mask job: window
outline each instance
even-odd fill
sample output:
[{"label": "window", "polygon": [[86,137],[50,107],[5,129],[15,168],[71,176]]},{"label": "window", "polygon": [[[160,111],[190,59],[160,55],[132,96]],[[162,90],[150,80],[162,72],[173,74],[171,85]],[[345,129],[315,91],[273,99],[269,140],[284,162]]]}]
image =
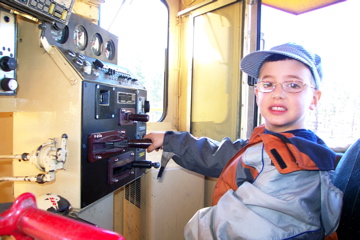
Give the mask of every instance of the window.
[{"label": "window", "polygon": [[360,16],[357,11],[360,9],[360,1],[356,0],[348,0],[330,6],[305,13],[299,15],[295,15],[277,10],[266,6],[262,6],[261,31],[264,37],[265,49],[269,49],[273,46],[288,42],[294,42],[306,46],[321,56],[324,75],[321,87],[322,92],[322,96],[317,109],[309,119],[309,128],[314,131],[331,147],[336,150],[342,150],[352,143],[360,137],[360,91],[357,87],[359,82],[358,75],[360,48],[358,48],[358,41],[360,34],[360,28],[354,27],[354,23],[360,21]]},{"label": "window", "polygon": [[166,62],[168,31],[168,10],[164,3],[160,0],[124,0],[122,1],[115,0],[107,1],[101,5],[100,14],[100,26],[119,37],[118,56],[118,65],[126,68],[133,73],[148,91],[147,98],[150,102],[150,121],[158,121],[164,118],[165,110],[165,103],[164,95],[166,76]]}]

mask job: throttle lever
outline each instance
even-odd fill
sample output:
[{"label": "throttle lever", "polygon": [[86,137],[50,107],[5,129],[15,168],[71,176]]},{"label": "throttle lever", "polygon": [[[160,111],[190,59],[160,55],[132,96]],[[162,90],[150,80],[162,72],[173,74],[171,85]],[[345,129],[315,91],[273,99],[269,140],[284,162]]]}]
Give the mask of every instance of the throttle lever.
[{"label": "throttle lever", "polygon": [[113,146],[119,148],[140,148],[145,149],[149,147],[152,143],[151,139],[131,139],[133,140],[129,140],[113,141],[105,142],[104,144],[108,146]]},{"label": "throttle lever", "polygon": [[132,140],[128,140],[128,144],[127,142],[129,148],[142,148],[146,149],[147,148],[152,144],[152,140],[150,139],[134,139]]},{"label": "throttle lever", "polygon": [[153,162],[145,160],[141,160],[139,161],[135,161],[128,163],[128,168],[150,168],[155,167],[153,168],[158,168],[160,167],[160,163],[158,162]]}]

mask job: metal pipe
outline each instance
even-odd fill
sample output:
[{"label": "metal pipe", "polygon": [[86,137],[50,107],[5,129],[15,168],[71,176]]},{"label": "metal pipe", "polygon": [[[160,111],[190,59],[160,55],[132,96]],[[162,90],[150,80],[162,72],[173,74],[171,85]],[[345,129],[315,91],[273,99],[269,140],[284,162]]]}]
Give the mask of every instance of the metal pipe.
[{"label": "metal pipe", "polygon": [[16,159],[21,159],[22,155],[0,155],[0,159],[7,159],[11,160]]}]

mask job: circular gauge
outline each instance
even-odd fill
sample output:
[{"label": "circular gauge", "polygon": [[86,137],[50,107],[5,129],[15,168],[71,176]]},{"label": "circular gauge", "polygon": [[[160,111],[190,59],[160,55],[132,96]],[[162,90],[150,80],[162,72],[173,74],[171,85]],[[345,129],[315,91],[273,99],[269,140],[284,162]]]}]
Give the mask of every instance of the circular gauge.
[{"label": "circular gauge", "polygon": [[97,33],[95,34],[94,34],[91,40],[91,48],[93,52],[96,56],[100,56],[102,52],[103,41],[101,35]]},{"label": "circular gauge", "polygon": [[84,27],[80,25],[77,25],[74,31],[74,42],[76,46],[79,50],[83,50],[85,49],[87,45],[88,37],[87,33]]},{"label": "circular gauge", "polygon": [[63,44],[68,40],[69,34],[69,30],[68,26],[65,26],[65,27],[61,29],[57,29],[53,28],[51,30],[51,34],[54,40],[59,43],[62,44]]},{"label": "circular gauge", "polygon": [[107,59],[112,60],[114,59],[115,55],[115,45],[113,41],[111,40],[110,40],[106,42],[105,49],[105,55]]}]

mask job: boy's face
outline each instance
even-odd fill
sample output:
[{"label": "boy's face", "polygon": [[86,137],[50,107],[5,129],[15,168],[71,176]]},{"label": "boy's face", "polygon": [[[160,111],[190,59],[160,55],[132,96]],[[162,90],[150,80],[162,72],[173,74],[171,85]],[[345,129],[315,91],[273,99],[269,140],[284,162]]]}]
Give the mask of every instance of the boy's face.
[{"label": "boy's face", "polygon": [[265,128],[274,132],[282,132],[297,129],[305,128],[306,117],[309,111],[315,109],[321,96],[321,92],[310,87],[310,86],[314,86],[310,70],[302,63],[296,60],[281,60],[283,61],[269,62],[264,63],[260,70],[259,81],[273,82],[271,83],[282,83],[286,81],[300,81],[307,84],[301,92],[297,93],[290,93],[285,91],[280,84],[276,85],[276,88],[271,92],[266,93],[260,92],[257,88],[255,91],[258,106],[261,114],[265,120]]}]

